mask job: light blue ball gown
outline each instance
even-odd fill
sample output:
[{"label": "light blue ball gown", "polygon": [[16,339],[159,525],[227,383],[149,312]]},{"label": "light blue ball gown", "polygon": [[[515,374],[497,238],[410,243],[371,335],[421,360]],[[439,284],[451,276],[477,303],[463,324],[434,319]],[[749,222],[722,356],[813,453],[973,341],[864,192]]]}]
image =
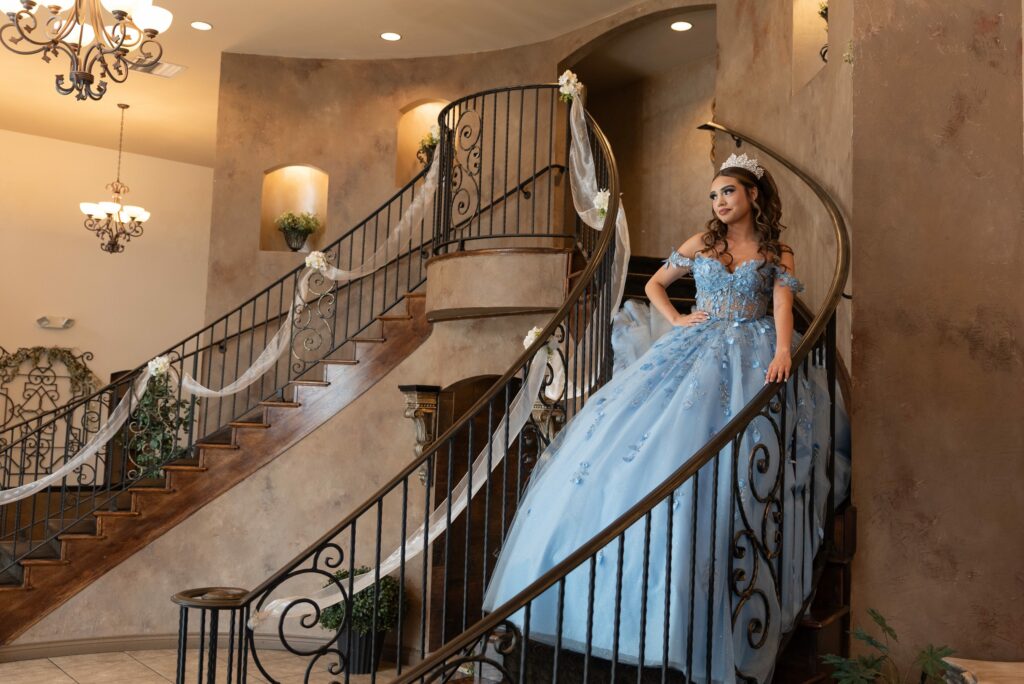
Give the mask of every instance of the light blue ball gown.
[{"label": "light blue ball gown", "polygon": [[[586,563],[565,578],[561,647],[584,653],[590,622],[592,656],[651,667],[667,665],[699,682],[734,682],[738,671],[761,682],[770,679],[782,633],[789,629],[812,588],[812,560],[823,536],[826,503],[829,406],[825,368],[813,365],[787,386],[787,458],[780,472],[776,429],[767,415],[754,419],[742,439],[735,483],[731,448],[699,472],[695,492],[692,478],[651,514],[645,589],[645,533],[643,520],[625,533],[620,601],[616,607],[618,542],[599,552],[595,566],[593,611],[589,619],[590,569]],[[691,270],[697,286],[696,308],[708,312],[708,321],[689,327],[672,327],[646,305],[628,304],[616,317],[612,339],[616,354],[613,378],[594,395],[545,450],[522,499],[485,594],[484,609],[489,612],[512,597],[616,519],[691,457],[760,391],[777,343],[774,319],[767,314],[776,282],[799,292],[804,288],[795,277],[762,260],[747,261],[731,273],[717,259],[700,255],[692,260],[673,251],[666,263]],[[558,595],[555,586],[532,602],[528,639],[555,645],[558,632]],[[845,411],[840,406],[836,422],[835,501],[843,500],[849,481],[849,434]],[[756,443],[767,443],[769,472],[759,474],[751,456]],[[759,538],[775,557],[769,560],[753,551],[751,538]],[[729,540],[739,536],[744,557],[737,558]],[[522,629],[525,614],[521,609],[511,620]],[[734,489],[743,505],[732,505]],[[802,336],[793,332],[793,351]],[[776,496],[764,496],[777,483]]]}]

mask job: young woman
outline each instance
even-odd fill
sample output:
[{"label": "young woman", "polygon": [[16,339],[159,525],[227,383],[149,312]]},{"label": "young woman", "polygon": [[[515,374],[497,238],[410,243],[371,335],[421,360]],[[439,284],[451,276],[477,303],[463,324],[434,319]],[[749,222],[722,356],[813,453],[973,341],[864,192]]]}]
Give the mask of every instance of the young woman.
[{"label": "young woman", "polygon": [[[649,326],[616,324],[616,374],[588,402],[545,451],[518,509],[486,593],[484,607],[489,611],[505,602],[611,523],[687,461],[769,382],[786,382],[793,372],[791,355],[799,340],[793,330],[792,297],[803,288],[796,276],[793,250],[781,242],[781,204],[774,180],[753,158],[732,155],[713,179],[709,193],[713,216],[704,231],[686,240],[645,287],[650,302],[673,327],[652,343]],[[663,664],[695,681],[733,682],[738,672],[763,682],[770,678],[781,635],[789,628],[811,587],[811,566],[824,519],[829,408],[824,369],[814,368],[786,389],[787,458],[779,459],[778,415],[757,417],[746,429],[736,470],[728,448],[651,514],[649,539],[642,520],[598,555],[592,571],[587,563],[567,576],[561,598],[556,587],[531,602],[528,639],[626,663],[661,668]],[[696,306],[689,313],[678,312],[667,298],[665,287],[691,271],[697,284]],[[836,443],[836,500],[842,500],[847,484],[848,461],[844,438]],[[780,501],[764,500],[765,482],[781,474]],[[773,558],[759,559],[745,528],[763,539]],[[512,621],[524,628],[526,615],[521,610]],[[764,474],[753,463],[759,459],[770,465]]]}]

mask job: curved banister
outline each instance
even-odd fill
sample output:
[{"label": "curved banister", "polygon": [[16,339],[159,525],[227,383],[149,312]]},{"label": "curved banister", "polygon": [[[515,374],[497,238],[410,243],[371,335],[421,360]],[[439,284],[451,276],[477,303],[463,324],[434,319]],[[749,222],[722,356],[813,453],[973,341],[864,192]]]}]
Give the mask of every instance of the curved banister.
[{"label": "curved banister", "polygon": [[[402,539],[409,531],[406,524],[419,525],[416,514],[408,515],[410,482],[415,482],[422,468],[426,468],[426,488],[423,515],[440,510],[444,503],[430,503],[434,485],[434,463],[448,457],[448,509],[452,504],[452,446],[456,440],[468,436],[468,449],[473,449],[473,418],[487,418],[487,437],[492,429],[491,419],[509,410],[511,396],[519,390],[521,380],[527,377],[538,353],[550,337],[561,341],[564,347],[582,351],[583,364],[569,363],[565,373],[579,387],[610,376],[611,352],[607,336],[600,332],[610,319],[611,285],[616,219],[618,214],[620,183],[609,143],[592,118],[586,115],[599,183],[610,191],[610,199],[600,232],[576,220],[575,247],[587,262],[573,280],[563,302],[532,345],[523,351],[508,368],[458,420],[393,477],[301,553],[252,590],[236,592],[230,600],[218,596],[216,608],[232,610],[232,633],[240,634],[253,611],[265,609],[265,601],[287,581],[312,574],[323,578],[347,564],[350,573],[354,568],[357,532],[367,525],[376,531],[375,567],[381,567],[382,524],[401,529]],[[553,101],[559,96],[557,83],[487,91],[455,102],[439,118],[443,123],[448,112],[480,104],[487,95],[534,91]],[[187,590],[176,595],[174,601],[180,605],[183,629],[188,629],[188,610],[215,608],[206,599],[204,590]],[[295,651],[289,643],[282,618],[277,630],[287,649],[316,660],[334,651],[332,644],[313,651]],[[249,648],[265,677],[269,677],[255,653],[257,644],[249,629],[238,645],[238,651]],[[521,452],[530,435],[542,439],[531,421],[519,434],[504,437],[518,441]],[[563,397],[547,405],[553,410],[572,411],[580,397]],[[401,515],[384,516],[386,502],[393,502],[395,496],[401,500]],[[404,591],[404,579],[410,571],[403,543],[399,582]],[[423,545],[429,546],[421,555],[425,573],[427,558],[439,548],[432,538]],[[522,456],[516,465],[510,451],[504,463],[504,468],[523,467]],[[486,497],[497,497],[488,469]],[[457,162],[441,153],[442,170]],[[457,121],[449,120],[453,138],[460,129]],[[305,617],[301,626],[310,627],[315,621]],[[421,641],[426,620],[425,612],[421,617]],[[442,129],[442,148],[446,141],[446,131]],[[553,228],[549,235],[566,234]],[[572,334],[578,338],[571,346],[569,341]],[[449,519],[446,535],[452,531]],[[341,590],[343,581],[334,580]],[[443,179],[439,192],[445,191]]]},{"label": "curved banister", "polygon": [[[699,450],[664,481],[604,529],[527,586],[520,592],[434,652],[425,660],[398,678],[395,684],[410,684],[432,674],[437,677],[447,661],[458,658],[483,638],[499,629],[510,618],[617,540],[630,528],[645,518],[742,434],[746,426],[765,409],[784,383],[767,384],[752,398],[744,409],[737,414]],[[834,276],[823,304],[819,309],[793,355],[793,367],[798,369],[829,328],[834,336],[834,317],[849,271],[850,259],[848,231],[839,208],[820,184],[778,153],[747,136],[720,124],[709,122],[699,128],[719,132],[756,146],[790,170],[812,189],[828,210],[837,246]],[[828,551],[827,544],[823,544],[815,560],[816,572],[820,570],[820,558]],[[834,340],[830,340],[830,351],[834,350]],[[826,536],[831,534],[830,526],[826,526]],[[830,487],[829,504],[834,491]],[[826,509],[831,516],[833,505]]]},{"label": "curved banister", "polygon": [[[250,365],[265,345],[274,322],[286,320],[305,265],[294,268],[251,297],[160,354],[170,357],[179,382],[171,391],[187,410],[187,418],[173,434],[165,436],[157,467],[175,459],[194,455],[193,447],[258,409],[261,401],[281,394],[290,382],[303,378],[322,360],[362,332],[423,282],[423,257],[431,245],[438,217],[425,212],[412,226],[414,233],[394,250],[389,247],[382,269],[343,284],[316,283],[304,309],[313,322],[296,320],[290,330],[286,354],[249,387],[230,397],[198,400],[183,393],[180,380],[185,372],[207,387],[225,387]],[[30,510],[10,504],[0,506],[0,541],[5,542],[6,552],[0,559],[0,577],[42,545],[51,542],[96,511],[117,506],[116,497],[149,471],[134,462],[128,448],[109,448],[97,455],[95,469],[85,473],[72,473],[46,491],[55,493],[56,510]],[[146,367],[142,365],[85,397],[0,432],[0,491],[32,482],[64,464],[80,449]],[[386,238],[417,197],[429,171],[425,168],[380,207],[322,249],[339,268],[354,268],[386,243]],[[535,210],[542,176],[564,172],[565,166],[551,158],[514,178],[511,189],[503,178],[500,187],[493,186],[490,201],[480,201],[474,217],[497,212],[502,205]],[[536,90],[528,103],[535,107],[553,91],[550,85],[488,91],[489,94]],[[564,233],[533,227],[524,237],[565,237]],[[495,156],[513,157],[517,151],[506,140],[506,150],[490,150]],[[117,436],[126,445],[132,437],[130,421]],[[453,107],[482,98],[478,93],[456,101]],[[41,539],[36,534],[42,515],[48,523]],[[435,211],[444,198],[432,195]],[[460,231],[467,226],[456,222],[449,230]]]},{"label": "curved banister", "polygon": [[[352,512],[273,576],[238,600],[241,605],[257,598],[274,585],[277,580],[290,572],[359,518],[372,510],[384,496],[419,471],[421,467],[437,455],[447,442],[464,430],[468,421],[493,402],[512,380],[521,374],[548,339],[552,337],[570,314],[586,290],[614,238],[615,217],[617,213],[619,201],[619,181],[617,173],[612,173],[609,188],[611,198],[599,241],[595,249],[594,256],[588,263],[562,305],[537,337],[536,341],[519,355],[506,372],[469,408],[464,413],[462,419],[456,421],[424,449],[422,454],[401,470]],[[610,161],[611,168],[615,168],[611,147],[606,138],[588,113],[587,119],[598,135],[599,143]],[[501,88],[488,92],[502,92]]]}]

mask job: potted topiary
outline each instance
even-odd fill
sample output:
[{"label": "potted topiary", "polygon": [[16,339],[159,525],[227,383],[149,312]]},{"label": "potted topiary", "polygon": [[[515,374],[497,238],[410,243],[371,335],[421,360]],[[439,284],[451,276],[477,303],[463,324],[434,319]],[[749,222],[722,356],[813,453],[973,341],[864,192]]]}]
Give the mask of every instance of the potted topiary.
[{"label": "potted topiary", "polygon": [[283,233],[288,247],[293,251],[297,251],[303,247],[310,234],[314,233],[321,226],[319,218],[314,213],[304,212],[297,214],[290,212],[285,212],[278,217],[275,222],[279,230]]},{"label": "potted topiary", "polygon": [[[342,626],[345,610],[344,603],[325,608],[321,614],[320,625],[325,629],[339,631],[337,643],[340,651],[347,656],[349,674],[368,674],[379,668],[385,634],[396,626],[399,612],[400,586],[397,580],[386,574],[373,585],[357,593],[350,601],[350,614],[348,624]],[[348,589],[348,570],[339,570],[335,575],[342,587]],[[356,577],[372,570],[362,565],[354,571]],[[351,638],[351,653],[348,645]]]}]

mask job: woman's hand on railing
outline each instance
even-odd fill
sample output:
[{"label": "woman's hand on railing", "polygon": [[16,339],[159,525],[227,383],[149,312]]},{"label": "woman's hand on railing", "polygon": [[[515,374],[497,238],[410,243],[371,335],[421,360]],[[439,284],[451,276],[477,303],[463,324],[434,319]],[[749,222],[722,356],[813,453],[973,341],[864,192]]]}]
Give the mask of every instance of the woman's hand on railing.
[{"label": "woman's hand on railing", "polygon": [[685,314],[677,313],[673,318],[671,322],[674,327],[687,327],[696,325],[708,321],[708,312],[697,310],[689,314]]},{"label": "woman's hand on railing", "polygon": [[788,381],[791,372],[792,364],[792,356],[787,352],[783,351],[777,353],[769,365],[766,374],[765,384],[772,382],[779,382]]}]

